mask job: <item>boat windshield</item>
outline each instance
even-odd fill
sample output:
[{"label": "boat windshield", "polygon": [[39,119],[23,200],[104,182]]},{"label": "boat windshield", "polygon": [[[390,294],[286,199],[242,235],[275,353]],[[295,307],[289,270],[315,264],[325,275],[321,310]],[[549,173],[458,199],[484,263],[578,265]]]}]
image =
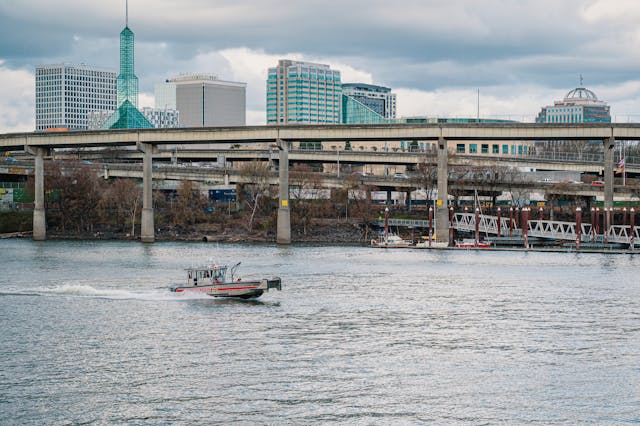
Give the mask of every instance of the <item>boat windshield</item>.
[{"label": "boat windshield", "polygon": [[215,267],[211,270],[210,271],[212,278],[216,280],[224,280],[226,273],[227,268],[228,267],[225,266],[221,267]]}]

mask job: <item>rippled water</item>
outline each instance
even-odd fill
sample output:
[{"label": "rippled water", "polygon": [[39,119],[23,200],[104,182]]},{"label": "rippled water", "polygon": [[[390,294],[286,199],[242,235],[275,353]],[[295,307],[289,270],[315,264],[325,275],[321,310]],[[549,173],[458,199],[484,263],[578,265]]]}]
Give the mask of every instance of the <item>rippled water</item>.
[{"label": "rippled water", "polygon": [[[289,247],[179,243],[78,242],[3,240],[0,244],[4,269],[0,275],[0,424],[126,423],[131,424],[317,424],[321,423],[374,424],[532,424],[640,423],[640,256],[506,252],[380,250],[358,247]],[[280,275],[284,290],[268,292],[257,301],[237,301],[170,294],[165,287],[183,279],[183,268],[215,259],[228,263],[243,260],[243,274]]]}]

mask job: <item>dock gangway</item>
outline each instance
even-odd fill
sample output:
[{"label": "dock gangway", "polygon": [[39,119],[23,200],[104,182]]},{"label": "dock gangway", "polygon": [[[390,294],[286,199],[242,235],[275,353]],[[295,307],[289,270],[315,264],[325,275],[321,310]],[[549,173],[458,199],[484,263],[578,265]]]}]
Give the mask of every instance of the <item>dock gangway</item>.
[{"label": "dock gangway", "polygon": [[[625,244],[631,245],[632,235],[634,247],[640,245],[640,226],[634,226],[633,231],[630,225],[611,225],[601,233],[596,234],[593,225],[584,222],[580,226],[581,242],[597,242]],[[576,222],[542,220],[531,220],[527,220],[527,236],[568,241],[577,241]],[[508,217],[500,219],[500,232],[498,232],[498,216],[479,215],[478,229],[480,233],[502,236],[509,235],[510,226]],[[453,223],[453,228],[460,231],[475,232],[476,213],[455,213]],[[514,219],[511,228],[514,234],[522,234]]]}]

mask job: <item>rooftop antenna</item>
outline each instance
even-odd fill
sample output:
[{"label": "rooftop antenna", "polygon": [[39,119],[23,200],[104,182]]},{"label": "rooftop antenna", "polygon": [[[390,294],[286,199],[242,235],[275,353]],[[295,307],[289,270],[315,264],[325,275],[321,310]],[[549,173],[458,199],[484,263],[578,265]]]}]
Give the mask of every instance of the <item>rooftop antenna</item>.
[{"label": "rooftop antenna", "polygon": [[479,124],[480,120],[480,90],[478,87],[477,92],[477,121]]},{"label": "rooftop antenna", "polygon": [[128,27],[128,0],[126,0],[126,4],[125,21],[125,26]]},{"label": "rooftop antenna", "polygon": [[580,87],[583,87],[583,77],[581,73],[579,76]]}]

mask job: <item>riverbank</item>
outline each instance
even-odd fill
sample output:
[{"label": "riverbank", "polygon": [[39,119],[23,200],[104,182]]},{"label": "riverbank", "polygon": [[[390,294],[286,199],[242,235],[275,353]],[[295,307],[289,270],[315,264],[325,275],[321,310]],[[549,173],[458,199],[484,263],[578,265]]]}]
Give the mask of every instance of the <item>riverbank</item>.
[{"label": "riverbank", "polygon": [[[230,243],[246,242],[267,243],[274,242],[276,238],[275,230],[258,230],[248,231],[245,226],[226,226],[206,224],[190,226],[161,226],[156,230],[155,241],[200,241]],[[339,221],[329,223],[325,222],[311,225],[305,231],[297,226],[292,226],[291,233],[293,243],[307,243],[350,244],[369,243],[371,232],[365,224]],[[63,231],[52,229],[48,230],[47,239],[74,240],[138,240],[140,234],[138,226],[135,235],[121,230],[107,227],[101,227],[92,231]],[[32,232],[15,232],[0,234],[0,238],[31,238]]]}]

